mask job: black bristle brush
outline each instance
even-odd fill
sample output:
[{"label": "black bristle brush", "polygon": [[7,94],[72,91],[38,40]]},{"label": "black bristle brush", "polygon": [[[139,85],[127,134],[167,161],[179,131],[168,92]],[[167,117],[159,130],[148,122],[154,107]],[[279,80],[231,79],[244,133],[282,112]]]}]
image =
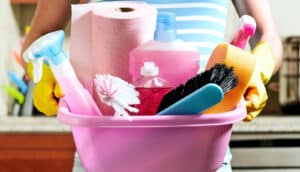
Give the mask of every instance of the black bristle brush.
[{"label": "black bristle brush", "polygon": [[224,94],[225,94],[235,87],[238,83],[238,79],[236,75],[235,75],[232,67],[228,67],[224,64],[216,64],[209,70],[203,72],[190,79],[184,84],[182,84],[168,92],[162,99],[158,108],[157,112],[159,112],[170,106],[178,101],[192,93],[198,89],[209,83],[213,83],[216,84],[221,87],[222,90]]}]

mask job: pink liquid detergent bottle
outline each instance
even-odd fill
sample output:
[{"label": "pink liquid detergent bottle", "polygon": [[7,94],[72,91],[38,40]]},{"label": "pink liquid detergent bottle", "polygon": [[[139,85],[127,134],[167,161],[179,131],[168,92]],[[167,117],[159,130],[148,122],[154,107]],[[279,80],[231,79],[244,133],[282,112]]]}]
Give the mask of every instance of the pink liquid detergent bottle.
[{"label": "pink liquid detergent bottle", "polygon": [[176,26],[175,14],[166,12],[159,12],[157,18],[156,30],[155,33],[154,40],[145,43],[134,49],[130,53],[129,64],[129,68],[132,79],[133,82],[140,77],[140,69],[143,65],[145,61],[151,61],[155,63],[158,67],[160,71],[159,76],[170,82],[171,86],[174,87],[184,82],[188,79],[192,77],[198,72],[199,68],[199,59],[200,55],[197,49],[188,45],[184,42],[176,38]]},{"label": "pink liquid detergent bottle", "polygon": [[135,106],[139,109],[139,111],[137,115],[155,115],[156,113],[161,100],[166,93],[170,91],[172,87],[171,86],[168,81],[165,80],[159,77],[159,69],[155,64],[154,62],[144,62],[144,66],[140,69],[141,77],[133,83],[136,89],[139,93],[140,104]]}]

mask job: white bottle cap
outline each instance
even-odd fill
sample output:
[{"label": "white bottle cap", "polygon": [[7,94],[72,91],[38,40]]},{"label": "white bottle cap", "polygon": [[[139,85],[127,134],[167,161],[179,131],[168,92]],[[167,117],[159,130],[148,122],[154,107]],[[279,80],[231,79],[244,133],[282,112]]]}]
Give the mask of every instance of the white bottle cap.
[{"label": "white bottle cap", "polygon": [[159,72],[159,70],[157,66],[156,66],[154,62],[148,61],[146,61],[141,69],[141,71],[140,71],[142,76],[158,76]]}]

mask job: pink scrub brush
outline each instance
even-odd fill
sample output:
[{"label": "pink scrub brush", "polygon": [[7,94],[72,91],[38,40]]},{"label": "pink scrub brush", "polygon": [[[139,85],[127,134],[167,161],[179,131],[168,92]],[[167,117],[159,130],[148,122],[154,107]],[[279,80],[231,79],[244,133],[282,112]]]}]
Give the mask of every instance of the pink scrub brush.
[{"label": "pink scrub brush", "polygon": [[251,16],[247,15],[243,15],[239,20],[237,31],[233,37],[232,41],[231,39],[231,44],[242,49],[244,49],[245,48],[247,43],[250,38],[250,37],[254,35],[256,30],[256,23],[254,19]]}]

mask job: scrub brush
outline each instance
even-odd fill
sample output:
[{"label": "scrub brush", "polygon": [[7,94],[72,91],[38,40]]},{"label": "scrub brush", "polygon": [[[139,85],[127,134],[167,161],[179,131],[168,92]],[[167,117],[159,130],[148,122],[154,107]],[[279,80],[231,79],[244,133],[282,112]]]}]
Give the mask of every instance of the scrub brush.
[{"label": "scrub brush", "polygon": [[138,93],[135,89],[134,86],[125,81],[118,77],[113,76],[108,74],[101,74],[103,75],[97,74],[94,80],[96,87],[96,89],[97,93],[103,103],[107,105],[112,107],[115,111],[114,117],[115,116],[122,116],[127,117],[130,121],[130,117],[127,111],[135,113],[139,112],[137,111],[139,110],[129,105],[135,105],[140,103],[140,100],[138,98]]},{"label": "scrub brush", "polygon": [[[190,95],[207,84],[212,83],[218,86],[222,89],[223,93],[224,94],[225,94],[235,87],[238,83],[238,79],[236,75],[234,74],[233,69],[232,67],[228,67],[224,64],[217,64],[209,70],[203,72],[197,75],[189,80],[184,84],[179,85],[179,86],[172,90],[163,97],[158,108],[158,114],[162,114],[163,113],[159,113],[175,103]],[[199,104],[204,103],[206,102],[199,102]],[[204,98],[209,99],[209,96]]]}]

